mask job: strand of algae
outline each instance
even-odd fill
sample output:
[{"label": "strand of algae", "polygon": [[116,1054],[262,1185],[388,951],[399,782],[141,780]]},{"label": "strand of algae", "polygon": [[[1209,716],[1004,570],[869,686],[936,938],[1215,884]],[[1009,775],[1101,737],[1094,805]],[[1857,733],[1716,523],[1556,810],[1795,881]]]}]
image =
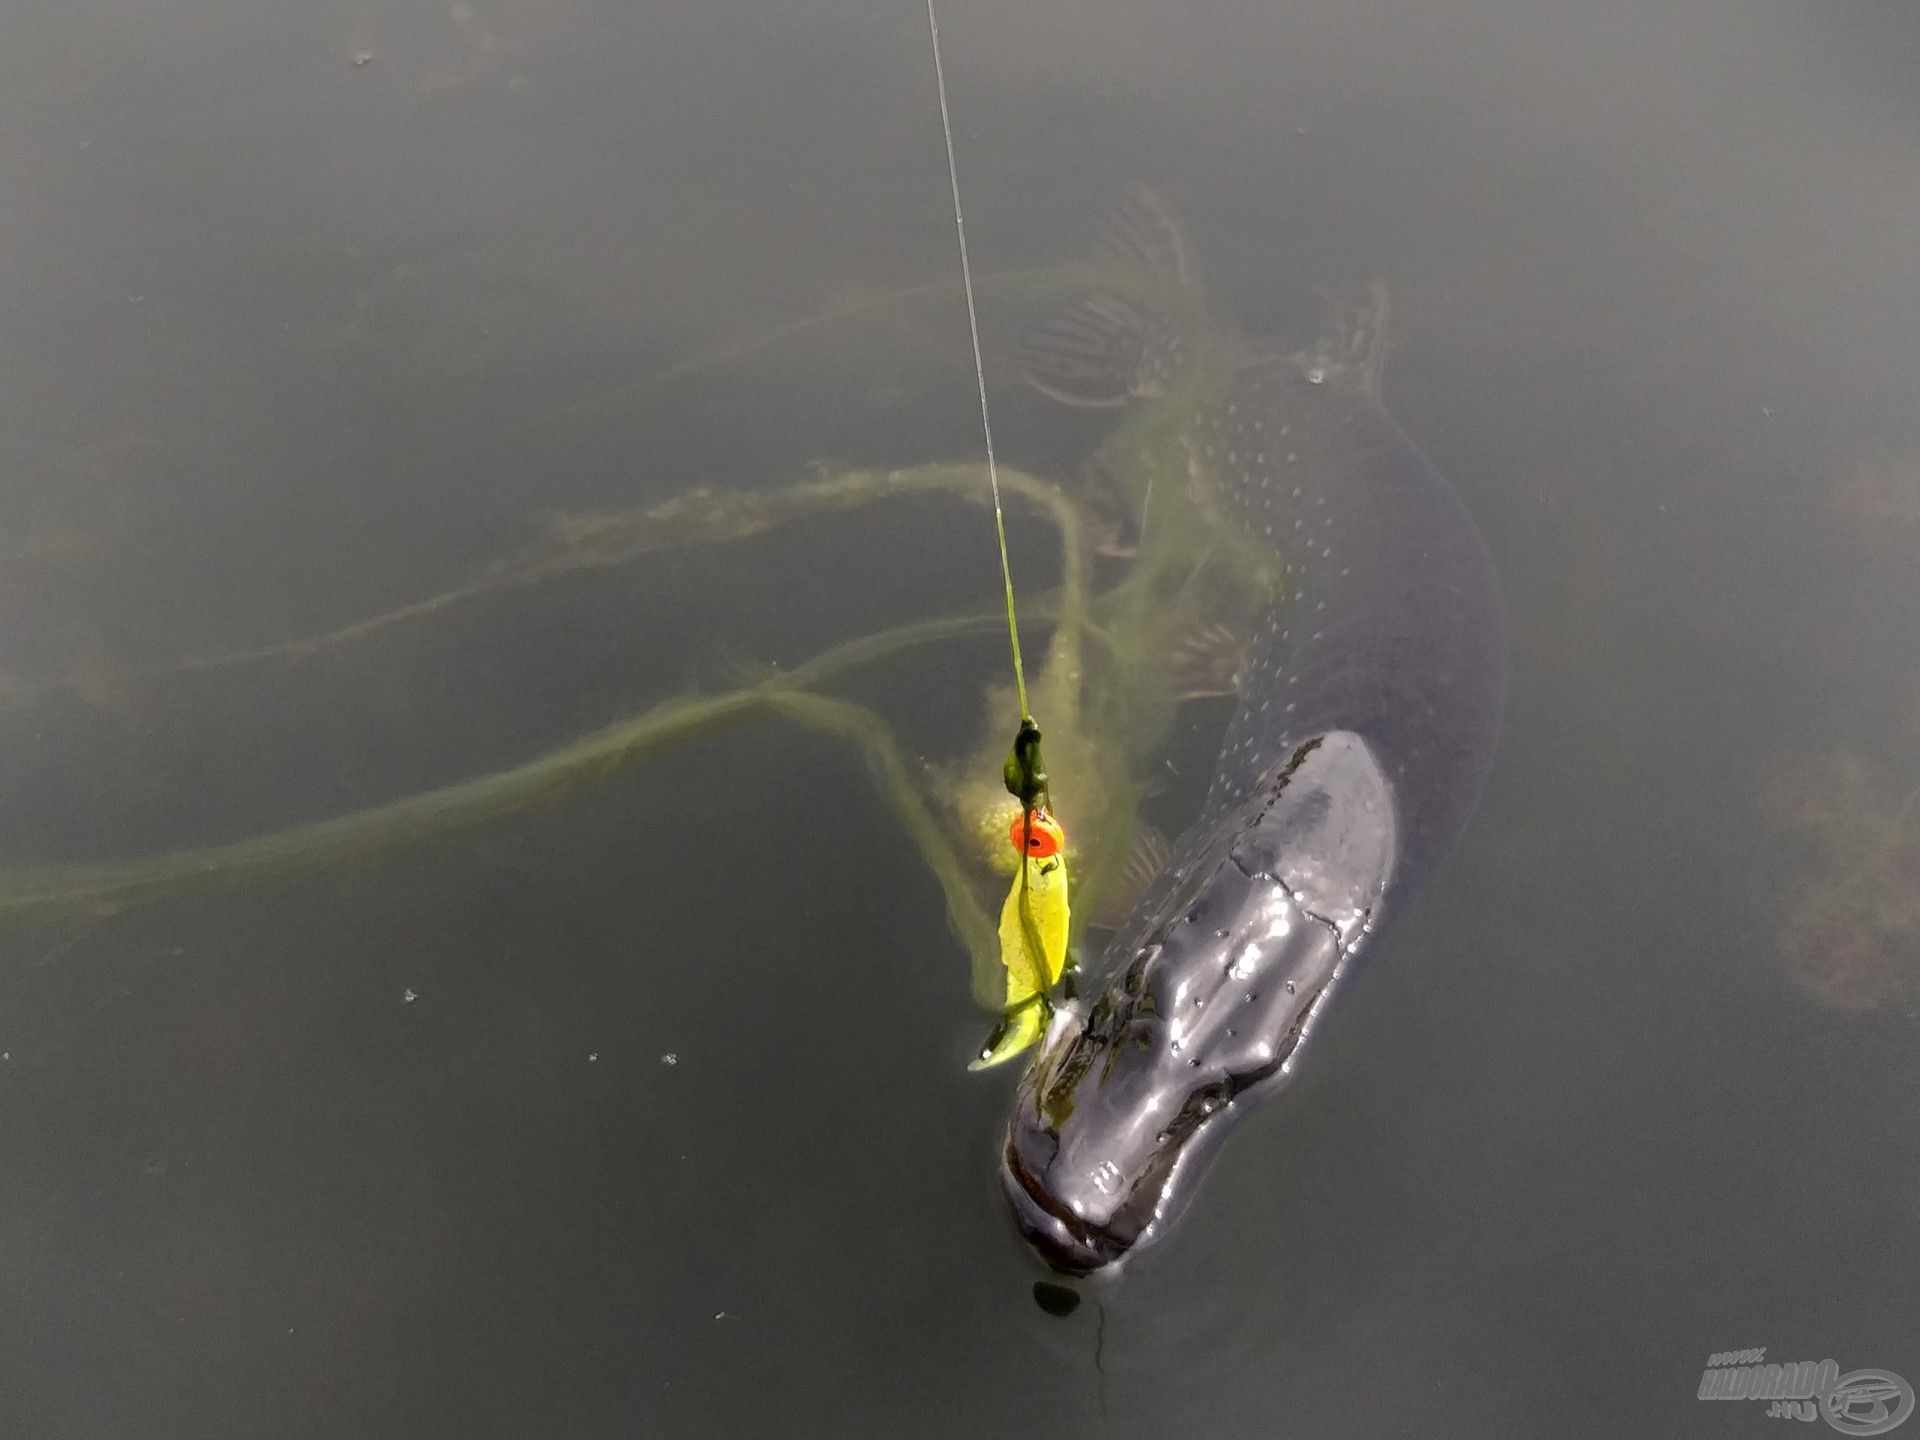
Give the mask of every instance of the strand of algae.
[{"label": "strand of algae", "polygon": [[[816,311],[710,344],[661,369],[615,387],[566,402],[529,421],[519,434],[535,434],[564,420],[631,403],[673,383],[732,366],[783,344],[871,317],[918,308],[936,300],[958,301],[963,291],[959,277],[949,277],[881,290],[855,291]],[[1143,288],[1137,276],[1122,267],[1086,262],[1009,269],[975,276],[976,294],[982,297],[1046,299],[1092,286],[1134,292]],[[955,339],[949,326],[941,331],[945,339]]]},{"label": "strand of algae", "polygon": [[[807,693],[814,687],[913,647],[996,628],[1005,616],[998,610],[904,625],[847,641],[786,672],[721,695],[675,699],[506,770],[330,819],[243,840],[129,860],[0,871],[0,923],[47,914],[113,907],[192,889],[347,863],[564,795],[604,774],[762,713],[781,716],[852,743],[862,752],[880,792],[942,888],[952,926],[969,953],[973,994],[991,1010],[999,964],[996,930],[981,907],[967,873],[880,716],[862,705]],[[1077,635],[1085,623],[1088,551],[1079,511],[1055,486],[1020,472],[1001,472],[1004,485],[1048,512],[1059,530],[1062,552],[1060,591],[1029,606],[1037,617],[1056,621],[1049,666],[1077,656]],[[853,471],[777,492],[792,517],[896,495],[941,491],[982,493],[987,474],[981,465],[934,465],[903,471]],[[603,517],[591,534],[591,554],[625,554],[631,544],[651,544],[645,524],[623,531],[614,517]]]},{"label": "strand of algae", "polygon": [[[760,713],[777,715],[848,741],[861,750],[880,790],[943,888],[953,926],[971,955],[975,995],[987,1009],[997,1008],[998,940],[960,863],[880,716],[861,706],[804,693],[803,687],[912,645],[995,627],[1004,616],[994,612],[898,628],[846,643],[793,672],[726,695],[673,701],[512,769],[342,817],[247,840],[139,860],[0,873],[0,919],[84,907],[105,908],[194,886],[342,862],[557,796],[594,776]],[[726,494],[701,489],[651,507],[558,520],[547,543],[464,584],[316,636],[155,665],[122,674],[154,678],[278,661],[293,663],[388,628],[495,594],[681,546],[746,538],[813,515],[849,510],[878,500],[943,491],[983,499],[989,482],[983,465],[936,465],[894,470],[852,470],[776,490]],[[1062,541],[1062,584],[1047,667],[1072,695],[1080,686],[1082,633],[1114,652],[1120,637],[1088,624],[1084,590],[1090,562],[1079,509],[1053,486],[1011,469],[1002,474],[1010,492],[1049,513]],[[951,292],[955,282],[946,281],[856,303],[781,326],[676,366],[656,379],[669,380],[726,364],[784,339],[897,303]],[[1096,264],[1001,276],[1006,287],[1046,294],[1128,278]],[[56,681],[29,694],[72,688]]]},{"label": "strand of algae", "polygon": [[979,903],[969,874],[913,779],[884,720],[868,707],[799,690],[775,689],[766,697],[773,708],[800,724],[850,742],[863,754],[875,786],[891,807],[943,891],[951,923],[968,951],[970,962],[970,990],[977,1003],[991,1012],[1003,1007],[1004,980],[996,930]]},{"label": "strand of algae", "polygon": [[[583,570],[620,564],[647,553],[701,541],[746,538],[809,512],[802,496],[786,516],[762,523],[753,519],[753,500],[699,489],[657,506],[601,516],[561,517],[554,526],[559,546],[548,543],[523,560],[498,563],[473,580],[316,635],[119,668],[108,674],[69,675],[36,681],[0,676],[0,708],[80,690],[102,679],[149,682],[274,662],[294,664],[400,624],[426,618],[476,600]],[[566,404],[533,427],[626,399],[703,372],[719,369],[792,339],[874,314],[960,294],[959,280],[948,278],[850,298],[813,314],[785,321],[699,352],[637,382]],[[979,292],[1045,300],[1094,288],[1156,303],[1171,312],[1192,302],[1180,286],[1124,265],[1090,261],[997,272],[975,279]],[[570,536],[642,530],[651,521],[661,531],[651,543],[637,542],[627,552],[572,553],[566,544]],[[728,520],[740,521],[742,529],[726,534]],[[745,492],[750,497],[783,492]],[[909,485],[896,493],[915,493]],[[820,509],[839,508],[828,501]]]},{"label": "strand of algae", "polygon": [[[842,471],[772,490],[719,491],[700,488],[654,505],[596,514],[557,517],[549,538],[520,560],[500,563],[475,579],[317,635],[120,670],[111,678],[146,682],[274,663],[299,663],[399,625],[437,615],[481,598],[583,572],[616,567],[669,549],[747,539],[814,516],[837,513],[892,499],[946,492],[976,499],[989,493],[985,465],[966,463]],[[1077,593],[1085,570],[1082,520],[1076,507],[1054,485],[1020,471],[1001,470],[1006,490],[1049,514],[1060,531],[1073,573],[1062,582]],[[70,677],[9,688],[5,697],[17,704],[72,690],[81,682]]]},{"label": "strand of algae", "polygon": [[984,963],[996,963],[993,930],[966,881],[964,868],[932,817],[883,720],[863,706],[806,694],[805,687],[824,683],[888,656],[935,641],[990,631],[1005,620],[999,610],[913,623],[857,639],[756,685],[713,696],[674,699],[505,770],[329,819],[243,840],[121,861],[39,867],[0,873],[0,923],[77,911],[109,908],[189,890],[358,861],[465,826],[559,798],[599,778],[679,744],[761,714],[787,715],[861,745],[881,791],[940,880],[954,924],[978,971]]}]

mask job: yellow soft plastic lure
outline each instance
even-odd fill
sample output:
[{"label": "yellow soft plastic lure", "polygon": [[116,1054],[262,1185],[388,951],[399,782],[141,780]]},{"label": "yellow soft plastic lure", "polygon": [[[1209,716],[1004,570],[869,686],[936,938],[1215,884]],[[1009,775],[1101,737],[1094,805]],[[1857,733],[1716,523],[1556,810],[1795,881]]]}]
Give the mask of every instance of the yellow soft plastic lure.
[{"label": "yellow soft plastic lure", "polygon": [[1049,1016],[1048,996],[1065,969],[1070,921],[1064,830],[1043,808],[1016,815],[1008,835],[1016,857],[1016,869],[999,921],[1000,955],[1007,974],[1004,1017],[969,1068],[979,1070],[998,1065],[1030,1048],[1043,1035]]}]

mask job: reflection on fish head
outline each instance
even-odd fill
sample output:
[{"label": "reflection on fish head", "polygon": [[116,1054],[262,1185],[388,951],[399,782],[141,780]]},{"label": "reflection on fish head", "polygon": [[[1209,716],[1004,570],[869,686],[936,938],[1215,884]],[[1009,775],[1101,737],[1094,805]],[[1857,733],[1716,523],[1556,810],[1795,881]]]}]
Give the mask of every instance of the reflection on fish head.
[{"label": "reflection on fish head", "polygon": [[1078,1275],[1108,1268],[1166,1232],[1184,1210],[1219,1145],[1241,1115],[1290,1077],[1296,1052],[1367,923],[1393,861],[1392,813],[1382,775],[1370,751],[1356,737],[1335,735],[1302,746],[1252,805],[1184,852],[1151,915],[1119,937],[1126,961],[1096,1003],[1062,1007],[1017,1095],[1003,1153],[1002,1182],[1017,1224],[1033,1249],[1055,1270]]}]

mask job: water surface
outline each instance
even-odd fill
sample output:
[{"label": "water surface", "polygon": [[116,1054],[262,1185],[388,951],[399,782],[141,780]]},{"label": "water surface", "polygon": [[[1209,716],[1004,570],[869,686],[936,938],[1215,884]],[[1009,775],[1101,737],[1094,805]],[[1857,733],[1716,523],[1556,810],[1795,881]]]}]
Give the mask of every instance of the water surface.
[{"label": "water surface", "polygon": [[[1042,1314],[992,1181],[1008,1078],[962,1073],[982,1027],[935,888],[847,752],[768,723],[548,806],[342,871],[12,929],[0,941],[0,1422],[23,1436],[1746,1434],[1764,1409],[1693,1398],[1706,1356],[1739,1346],[1920,1377],[1914,1326],[1917,943],[1885,887],[1844,894],[1810,941],[1790,917],[1864,871],[1823,840],[1920,785],[1920,446],[1916,16],[1802,1],[1671,5],[949,1],[942,15],[975,260],[990,272],[1066,258],[1125,181],[1151,182],[1187,215],[1218,305],[1250,330],[1303,338],[1375,278],[1395,297],[1387,403],[1479,516],[1507,581],[1517,680],[1501,770],[1470,838],[1348,996],[1297,1088],[1241,1131],[1177,1238],[1066,1321]],[[504,595],[294,666],[131,684],[125,668],[302,636],[452,585],[537,538],[549,516],[796,478],[814,460],[894,463],[972,456],[978,439],[958,308],[895,307],[664,381],[665,368],[855,297],[951,278],[952,239],[922,14],[913,4],[243,3],[20,0],[0,15],[0,670],[83,683],[0,716],[0,852],[10,864],[148,853],[340,813],[512,763],[688,686],[993,597],[991,531],[977,509],[904,505]],[[989,638],[892,668],[854,687],[930,756],[966,745],[1004,658]],[[1009,457],[1069,476],[1102,424],[1053,410],[991,374]],[[1155,804],[1176,817],[1203,795],[1221,708],[1193,710]],[[1015,519],[1019,573],[1045,581],[1049,538]]]}]

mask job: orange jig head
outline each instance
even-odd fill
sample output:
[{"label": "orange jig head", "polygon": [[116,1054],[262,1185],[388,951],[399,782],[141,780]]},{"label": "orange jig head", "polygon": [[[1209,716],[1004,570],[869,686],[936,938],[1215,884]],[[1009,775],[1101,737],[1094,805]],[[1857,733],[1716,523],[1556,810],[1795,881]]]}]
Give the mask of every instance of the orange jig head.
[{"label": "orange jig head", "polygon": [[1014,818],[1009,830],[1009,840],[1015,851],[1036,858],[1048,858],[1059,854],[1066,844],[1064,830],[1045,809],[1036,809],[1030,812],[1024,811]]}]

